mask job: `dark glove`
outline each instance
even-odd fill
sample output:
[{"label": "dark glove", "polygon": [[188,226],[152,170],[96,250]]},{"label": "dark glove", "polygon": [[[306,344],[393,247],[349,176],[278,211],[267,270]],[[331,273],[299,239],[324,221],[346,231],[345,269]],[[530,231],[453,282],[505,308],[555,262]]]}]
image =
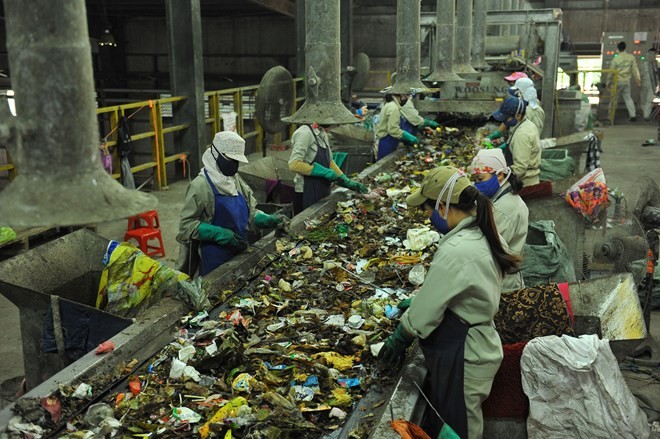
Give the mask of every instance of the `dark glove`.
[{"label": "dark glove", "polygon": [[201,241],[212,241],[220,245],[226,246],[226,245],[234,247],[240,247],[242,238],[231,230],[219,226],[215,226],[207,223],[201,223],[198,227],[198,233]]},{"label": "dark glove", "polygon": [[418,143],[419,141],[416,136],[415,136],[411,134],[406,131],[403,131],[403,136],[402,134],[401,141],[405,144],[411,146]]},{"label": "dark glove", "polygon": [[410,306],[412,301],[412,297],[410,298],[408,298],[401,301],[399,303],[397,306],[402,312],[405,312]]},{"label": "dark glove", "polygon": [[424,119],[423,126],[425,127],[429,127],[434,129],[439,127],[439,123],[438,123],[435,121],[428,119]]},{"label": "dark glove", "polygon": [[407,348],[411,345],[415,338],[412,334],[407,333],[402,324],[399,324],[392,335],[386,340],[378,355],[378,361],[382,364],[387,365],[396,364],[401,358]]},{"label": "dark glove", "polygon": [[349,189],[356,192],[363,193],[367,193],[368,189],[366,186],[359,182],[350,179],[344,175],[341,175],[337,181],[338,185]]},{"label": "dark glove", "polygon": [[269,215],[262,212],[258,212],[255,217],[254,223],[257,228],[273,228],[278,227],[282,223],[281,219],[273,215]]},{"label": "dark glove", "polygon": [[322,178],[328,181],[332,182],[336,181],[339,177],[333,170],[325,167],[317,163],[314,163],[310,176]]}]

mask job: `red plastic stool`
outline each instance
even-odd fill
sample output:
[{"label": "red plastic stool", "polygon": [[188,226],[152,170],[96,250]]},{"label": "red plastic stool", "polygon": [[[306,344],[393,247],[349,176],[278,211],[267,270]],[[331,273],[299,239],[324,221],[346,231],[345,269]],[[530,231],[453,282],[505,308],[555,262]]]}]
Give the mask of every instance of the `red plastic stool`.
[{"label": "red plastic stool", "polygon": [[[128,224],[127,231],[143,228],[158,229],[160,226],[157,210],[150,210],[139,214],[132,216],[128,218]],[[147,224],[143,226],[143,220]]]},{"label": "red plastic stool", "polygon": [[[159,255],[165,258],[165,253],[164,246],[160,229],[156,229],[143,227],[127,231],[123,240],[128,242],[131,239],[138,241],[140,250],[148,256],[154,256]],[[152,246],[148,244],[149,240],[152,240],[157,239],[160,245],[156,246]]]}]

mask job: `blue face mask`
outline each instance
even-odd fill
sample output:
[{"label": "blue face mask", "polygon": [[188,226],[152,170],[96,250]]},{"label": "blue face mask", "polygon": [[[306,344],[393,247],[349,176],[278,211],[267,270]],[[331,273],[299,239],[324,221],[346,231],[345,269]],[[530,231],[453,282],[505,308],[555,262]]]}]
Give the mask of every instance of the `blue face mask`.
[{"label": "blue face mask", "polygon": [[504,123],[506,126],[511,127],[515,127],[518,123],[517,119],[514,116],[513,118],[505,120]]},{"label": "blue face mask", "polygon": [[431,223],[436,229],[440,233],[444,235],[449,232],[449,228],[448,224],[446,220],[440,216],[439,212],[436,208],[433,212],[430,218]]},{"label": "blue face mask", "polygon": [[492,198],[496,194],[500,188],[500,184],[496,175],[493,175],[490,179],[482,182],[475,183],[475,186],[479,191],[481,193],[488,198]]}]

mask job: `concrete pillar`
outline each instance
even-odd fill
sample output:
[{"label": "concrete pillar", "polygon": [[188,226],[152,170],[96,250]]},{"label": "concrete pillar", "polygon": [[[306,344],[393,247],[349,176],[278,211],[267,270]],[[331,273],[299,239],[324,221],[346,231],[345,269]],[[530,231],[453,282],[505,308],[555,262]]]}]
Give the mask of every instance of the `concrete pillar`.
[{"label": "concrete pillar", "polygon": [[188,159],[191,175],[196,175],[201,167],[201,157],[208,143],[205,121],[204,102],[204,85],[202,47],[202,33],[200,0],[170,0],[165,2],[166,10],[167,31],[169,47],[170,85],[172,96],[187,96],[186,100],[173,106],[173,124],[190,124],[188,129],[175,133],[175,144],[178,152],[186,151],[190,152]]},{"label": "concrete pillar", "polygon": [[420,79],[420,24],[421,0],[397,0],[397,39],[396,43],[397,51],[397,71],[396,82],[392,89],[392,93],[410,93],[410,89],[427,89]]},{"label": "concrete pillar", "polygon": [[[544,53],[546,58],[544,61],[544,69],[541,100],[543,109],[546,115],[543,133],[541,133],[541,138],[547,138],[552,136],[553,130],[553,126],[555,119],[554,112],[559,110],[554,106],[555,102],[554,97],[556,92],[557,72],[557,67],[559,64],[559,59],[561,28],[560,22],[547,23],[544,41]],[[551,55],[555,59],[548,59]]]},{"label": "concrete pillar", "polygon": [[[341,71],[346,72],[346,68],[352,65],[353,59],[353,0],[340,0],[340,49]],[[351,96],[351,91],[349,86],[350,82],[347,73],[342,73],[342,100],[345,102],[350,102]]]},{"label": "concrete pillar", "polygon": [[4,225],[23,228],[39,226],[62,226],[93,223],[126,217],[153,208],[158,201],[152,196],[124,188],[102,169],[98,146],[100,140],[95,106],[91,51],[84,0],[53,1],[49,0],[4,0],[4,11],[6,21],[7,49],[12,87],[15,93],[16,117],[8,117],[6,109],[0,123],[0,136],[11,143],[10,148],[19,174],[0,194],[0,219]]},{"label": "concrete pillar", "polygon": [[[488,0],[487,7],[487,11],[495,11],[500,9],[501,4],[501,0]],[[497,36],[501,35],[501,26],[487,26],[487,36]]]},{"label": "concrete pillar", "polygon": [[455,51],[455,64],[454,69],[457,74],[471,73],[476,73],[476,71],[471,65],[472,27],[472,17],[473,5],[472,0],[459,0],[457,6],[456,38]]},{"label": "concrete pillar", "polygon": [[[502,0],[501,2],[501,6],[500,10],[510,11],[512,8],[512,0]],[[502,31],[501,35],[508,36],[511,34],[511,26],[505,25],[507,26],[501,26],[502,30]]]},{"label": "concrete pillar", "polygon": [[296,70],[295,72],[296,76],[303,76],[305,71],[305,32],[306,34],[305,25],[305,0],[296,0],[296,16],[295,20],[296,34]]},{"label": "concrete pillar", "polygon": [[473,35],[471,54],[471,65],[476,69],[481,70],[485,70],[490,67],[485,60],[486,21],[487,13],[487,0],[474,0],[473,29],[472,37]]},{"label": "concrete pillar", "polygon": [[423,81],[430,82],[462,81],[462,78],[454,72],[455,26],[455,0],[437,0],[436,5],[436,29],[435,44],[434,69],[431,75],[427,76]]}]

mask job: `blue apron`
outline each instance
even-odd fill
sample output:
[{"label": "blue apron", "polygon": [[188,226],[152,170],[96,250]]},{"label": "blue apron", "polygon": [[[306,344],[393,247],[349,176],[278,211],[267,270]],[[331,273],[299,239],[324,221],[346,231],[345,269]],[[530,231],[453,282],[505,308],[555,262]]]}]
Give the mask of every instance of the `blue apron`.
[{"label": "blue apron", "polygon": [[[332,183],[323,178],[308,176],[304,176],[303,197],[302,210],[306,209],[321,199],[328,196],[331,191],[331,187]],[[309,126],[314,138],[315,143],[317,147],[317,151],[312,163],[317,163],[326,168],[330,168],[331,160],[327,143],[325,148],[321,146],[321,144],[312,127]]]},{"label": "blue apron", "polygon": [[384,137],[379,139],[378,144],[377,156],[377,160],[380,160],[386,156],[394,152],[398,146],[400,139],[395,138],[388,134]]},{"label": "blue apron", "polygon": [[[219,226],[233,231],[247,241],[247,228],[249,217],[249,210],[247,202],[243,195],[239,192],[237,196],[221,195],[209,177],[205,169],[204,174],[214,194],[214,214],[211,224],[215,226]],[[216,243],[207,241],[203,241],[200,246],[201,256],[200,276],[204,276],[230,259],[240,251],[227,246],[221,246]]]},{"label": "blue apron", "polygon": [[400,119],[400,128],[405,131],[413,135],[416,135],[417,131],[417,127],[410,123],[405,117],[401,116]]}]

